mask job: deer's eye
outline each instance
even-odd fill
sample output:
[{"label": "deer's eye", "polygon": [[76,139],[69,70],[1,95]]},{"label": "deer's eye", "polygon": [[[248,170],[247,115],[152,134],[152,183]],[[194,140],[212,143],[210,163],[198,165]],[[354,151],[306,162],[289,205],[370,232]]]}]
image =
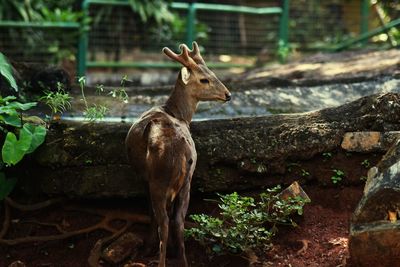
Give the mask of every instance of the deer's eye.
[{"label": "deer's eye", "polygon": [[200,78],[200,82],[204,84],[208,84],[209,82],[209,80],[205,78],[201,79]]}]

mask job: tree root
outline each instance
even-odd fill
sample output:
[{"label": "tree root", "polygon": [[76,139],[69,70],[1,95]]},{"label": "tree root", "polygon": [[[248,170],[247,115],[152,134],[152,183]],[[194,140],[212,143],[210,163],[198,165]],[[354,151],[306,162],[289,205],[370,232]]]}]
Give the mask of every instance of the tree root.
[{"label": "tree root", "polygon": [[[31,205],[24,205],[14,201],[9,198],[5,198],[4,203],[4,219],[1,231],[0,232],[0,244],[10,246],[32,242],[39,242],[61,240],[80,235],[89,233],[98,230],[104,230],[112,234],[99,240],[98,240],[92,249],[88,259],[89,266],[99,266],[99,261],[101,257],[104,245],[107,245],[127,231],[133,223],[148,224],[150,220],[149,216],[140,214],[134,214],[121,210],[87,209],[73,206],[65,208],[65,210],[76,211],[88,213],[103,217],[100,221],[90,226],[83,228],[69,231],[65,229],[62,224],[45,222],[31,221],[26,221],[20,222],[55,228],[54,229],[59,233],[54,235],[34,236],[27,236],[18,238],[10,239],[5,238],[9,230],[12,218],[11,213],[11,208],[22,211],[33,211],[45,208],[63,201],[63,199],[54,199]],[[111,225],[111,222],[117,220],[124,221],[124,225],[121,227],[115,227]]]}]

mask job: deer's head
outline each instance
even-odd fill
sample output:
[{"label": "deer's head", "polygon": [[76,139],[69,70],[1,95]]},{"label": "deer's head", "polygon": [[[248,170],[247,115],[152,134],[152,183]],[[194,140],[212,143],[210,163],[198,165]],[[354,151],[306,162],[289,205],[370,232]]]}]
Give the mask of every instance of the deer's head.
[{"label": "deer's head", "polygon": [[200,53],[199,48],[196,42],[193,42],[193,50],[191,50],[184,44],[180,45],[181,54],[176,54],[167,47],[163,48],[163,52],[170,58],[182,64],[183,66],[178,77],[179,81],[190,96],[194,98],[198,101],[229,101],[231,98],[231,94],[223,84],[216,76],[206,65]]}]

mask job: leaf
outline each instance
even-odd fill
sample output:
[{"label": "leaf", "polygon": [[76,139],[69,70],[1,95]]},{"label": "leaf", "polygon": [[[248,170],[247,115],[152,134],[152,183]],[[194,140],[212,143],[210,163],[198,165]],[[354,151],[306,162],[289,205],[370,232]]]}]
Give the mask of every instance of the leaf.
[{"label": "leaf", "polygon": [[2,152],[2,157],[4,162],[8,165],[14,165],[21,161],[23,157],[30,148],[32,141],[32,135],[23,128],[20,132],[19,139],[18,141],[14,133],[10,132],[7,133],[5,141],[3,145]]},{"label": "leaf", "polygon": [[18,92],[18,87],[12,73],[12,70],[10,65],[3,54],[0,51],[0,74],[8,81],[10,85],[14,90]]},{"label": "leaf", "polygon": [[0,95],[0,104],[3,104],[10,101],[11,100],[16,100],[16,97],[14,96],[8,96],[4,98],[3,99]]},{"label": "leaf", "polygon": [[17,181],[17,179],[15,178],[6,178],[4,173],[2,172],[0,172],[0,201],[1,201],[10,194],[14,187]]},{"label": "leaf", "polygon": [[46,128],[43,126],[37,126],[29,123],[25,123],[23,127],[22,131],[27,131],[32,137],[31,145],[30,146],[26,153],[27,154],[31,153],[36,150],[37,146],[38,147],[44,142],[46,134]]},{"label": "leaf", "polygon": [[16,114],[9,115],[5,114],[4,115],[0,115],[0,121],[3,121],[5,124],[10,125],[16,127],[21,127],[21,121],[20,117]]},{"label": "leaf", "polygon": [[24,110],[24,111],[36,106],[37,104],[37,102],[19,103],[21,102],[14,101],[16,102],[12,102],[7,105],[8,107],[16,109]]}]

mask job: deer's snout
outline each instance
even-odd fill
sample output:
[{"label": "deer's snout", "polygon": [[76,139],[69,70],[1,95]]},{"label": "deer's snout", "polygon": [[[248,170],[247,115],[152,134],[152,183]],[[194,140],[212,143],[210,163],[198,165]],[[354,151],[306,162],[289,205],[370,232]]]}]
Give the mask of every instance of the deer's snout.
[{"label": "deer's snout", "polygon": [[230,92],[226,92],[225,95],[225,100],[226,102],[231,100],[231,93]]}]

